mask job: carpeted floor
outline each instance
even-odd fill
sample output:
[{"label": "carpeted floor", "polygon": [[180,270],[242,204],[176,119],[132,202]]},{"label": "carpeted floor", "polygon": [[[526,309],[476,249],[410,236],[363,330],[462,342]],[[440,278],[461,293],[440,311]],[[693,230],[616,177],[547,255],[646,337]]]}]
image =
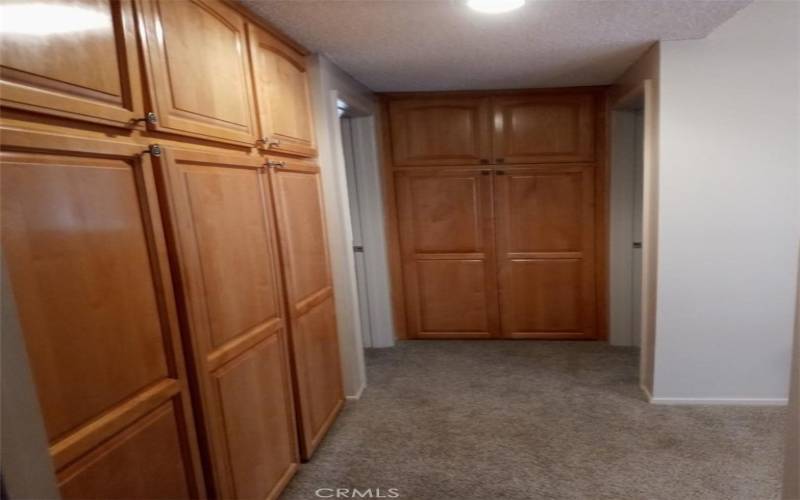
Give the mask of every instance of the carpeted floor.
[{"label": "carpeted floor", "polygon": [[656,406],[645,403],[637,384],[637,350],[598,343],[503,341],[409,341],[391,349],[367,351],[368,387],[359,401],[349,403],[311,462],[304,464],[282,498],[311,500],[318,488],[340,488],[377,489],[398,488],[401,498],[448,500],[536,499],[763,500],[779,498],[785,409],[773,407],[715,407]]}]

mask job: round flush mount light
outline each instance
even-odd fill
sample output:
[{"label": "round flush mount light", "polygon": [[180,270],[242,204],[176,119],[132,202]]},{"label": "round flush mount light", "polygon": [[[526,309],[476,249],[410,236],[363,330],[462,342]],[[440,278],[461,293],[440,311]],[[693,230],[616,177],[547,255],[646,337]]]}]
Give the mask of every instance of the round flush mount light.
[{"label": "round flush mount light", "polygon": [[525,4],[525,0],[467,0],[467,6],[478,12],[489,14],[498,14],[508,12],[520,8]]}]

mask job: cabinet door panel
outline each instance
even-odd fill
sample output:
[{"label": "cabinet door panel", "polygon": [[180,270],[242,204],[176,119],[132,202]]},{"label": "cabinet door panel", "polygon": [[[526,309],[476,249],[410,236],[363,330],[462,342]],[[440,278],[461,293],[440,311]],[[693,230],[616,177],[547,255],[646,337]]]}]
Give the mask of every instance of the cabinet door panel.
[{"label": "cabinet door panel", "polygon": [[302,156],[316,156],[316,150],[307,70],[304,56],[298,53],[271,35],[256,27],[248,24],[248,33],[258,107],[258,112],[261,134],[260,146],[271,152],[280,152]]},{"label": "cabinet door panel", "polygon": [[422,98],[418,99],[401,99],[390,101],[390,115],[394,164],[398,166],[429,165],[465,165],[489,163],[491,143],[489,108],[489,100],[484,98]]},{"label": "cabinet door panel", "polygon": [[82,120],[126,127],[135,125],[135,120],[143,117],[142,99],[133,10],[130,0],[47,0],[34,2],[17,2],[5,1],[0,4],[0,16],[3,20],[3,28],[0,32],[0,45],[4,49],[0,68],[0,103],[6,106]]},{"label": "cabinet door panel", "polygon": [[[151,167],[140,147],[30,133],[6,131],[1,155],[0,180],[2,187],[2,243],[56,471],[65,497],[117,498],[121,496],[172,497],[198,496],[203,492],[170,283]],[[115,464],[146,464],[155,454],[164,471],[149,467],[117,469]],[[64,466],[79,463],[67,471]]]},{"label": "cabinet door panel", "polygon": [[494,122],[495,126],[493,148],[496,163],[540,163],[593,161],[595,156],[594,145],[594,99],[592,95],[555,95],[543,94],[532,96],[518,96],[498,97],[493,99]]},{"label": "cabinet door panel", "polygon": [[253,498],[275,498],[296,471],[298,459],[284,314],[282,307],[283,298],[268,183],[258,160],[245,157],[167,150],[159,163],[160,178],[164,185],[170,210],[170,226],[182,287],[182,304],[192,348],[193,363],[204,414],[204,430],[207,434],[215,491],[222,497]]},{"label": "cabinet door panel", "polygon": [[343,393],[326,230],[324,219],[319,167],[301,161],[289,161],[285,167],[272,169],[270,175],[274,193],[289,311],[292,321],[291,336],[301,433],[301,450],[304,458],[310,458],[343,405]]},{"label": "cabinet door panel", "polygon": [[154,0],[138,2],[141,19],[140,26],[145,49],[145,60],[151,97],[157,116],[157,121],[150,125],[155,129],[174,133],[249,145],[255,145],[255,129],[252,107],[250,68],[247,55],[245,23],[242,17],[230,7],[216,0]]},{"label": "cabinet door panel", "polygon": [[498,321],[492,215],[492,178],[487,171],[452,169],[427,169],[411,172],[396,173],[396,187],[409,333],[413,338],[460,337],[490,337],[498,334]]},{"label": "cabinet door panel", "polygon": [[497,244],[503,335],[509,337],[546,338],[593,338],[595,334],[595,314],[593,166],[543,166],[508,170],[495,178],[496,199]]}]

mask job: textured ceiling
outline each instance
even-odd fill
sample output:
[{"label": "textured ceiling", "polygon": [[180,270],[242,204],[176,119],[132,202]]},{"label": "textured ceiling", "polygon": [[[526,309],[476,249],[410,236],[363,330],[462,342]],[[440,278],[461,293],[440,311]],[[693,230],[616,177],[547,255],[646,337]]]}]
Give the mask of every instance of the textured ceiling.
[{"label": "textured ceiling", "polygon": [[703,38],[751,1],[745,0],[529,0],[523,8],[510,13],[495,15],[479,14],[468,9],[461,0],[375,0],[353,1],[327,0],[241,0],[242,3],[312,51],[325,54],[340,67],[375,91],[446,90],[597,85],[611,83],[655,41]]}]

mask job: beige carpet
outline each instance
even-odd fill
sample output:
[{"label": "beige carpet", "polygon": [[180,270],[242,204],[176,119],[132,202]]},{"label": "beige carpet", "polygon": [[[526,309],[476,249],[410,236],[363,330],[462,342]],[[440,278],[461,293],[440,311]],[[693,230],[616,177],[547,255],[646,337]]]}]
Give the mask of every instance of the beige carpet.
[{"label": "beige carpet", "polygon": [[315,499],[318,488],[373,488],[387,494],[389,488],[397,488],[402,499],[530,499],[763,500],[779,498],[785,409],[773,407],[699,407],[655,406],[645,403],[638,388],[636,349],[611,347],[601,343],[506,341],[408,341],[392,349],[367,351],[369,385],[360,400],[347,406],[311,462],[304,464],[282,498],[289,499]]}]

